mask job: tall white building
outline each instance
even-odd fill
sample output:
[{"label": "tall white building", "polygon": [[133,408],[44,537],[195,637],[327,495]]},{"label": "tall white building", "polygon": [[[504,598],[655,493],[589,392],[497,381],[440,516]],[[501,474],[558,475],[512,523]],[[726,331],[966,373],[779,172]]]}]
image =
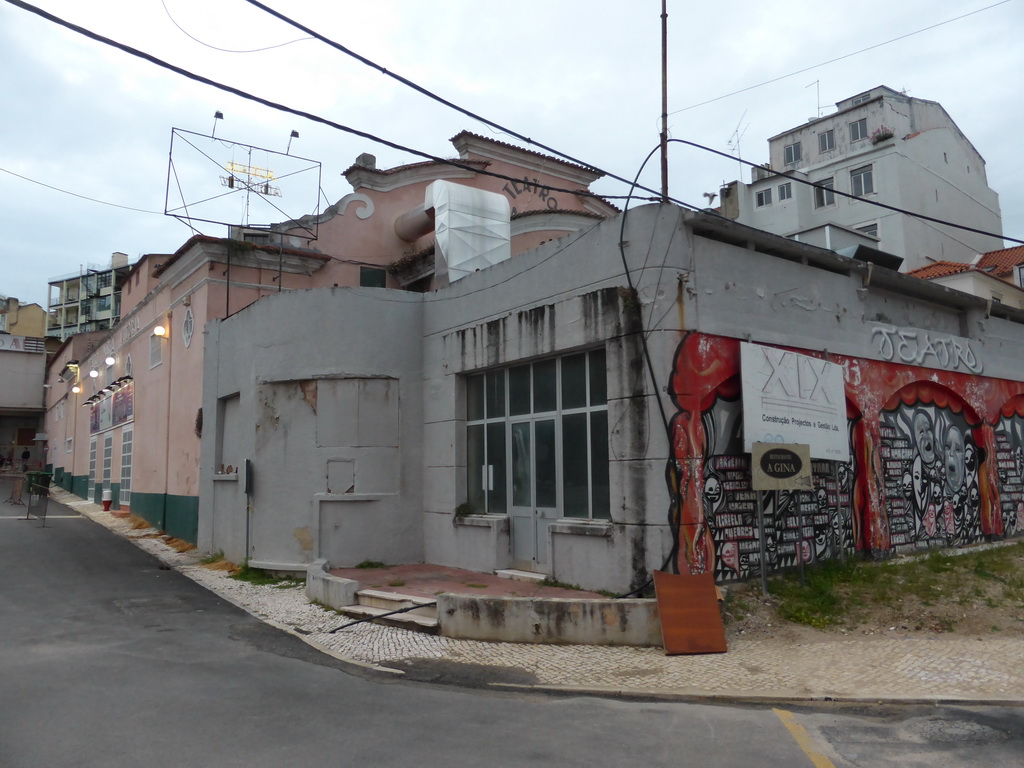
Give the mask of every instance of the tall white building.
[{"label": "tall white building", "polygon": [[[863,244],[903,258],[903,271],[920,267],[936,260],[968,262],[978,254],[1002,248],[1002,238],[977,234],[880,208],[867,201],[875,201],[1002,236],[998,195],[988,187],[984,160],[940,104],[904,95],[883,85],[836,103],[837,111],[769,138],[770,161],[762,168],[753,168],[751,184],[734,181],[721,188],[721,213],[746,225],[835,250]],[[804,179],[829,188],[820,190],[799,182]],[[854,195],[855,199],[838,195],[836,191]]]}]

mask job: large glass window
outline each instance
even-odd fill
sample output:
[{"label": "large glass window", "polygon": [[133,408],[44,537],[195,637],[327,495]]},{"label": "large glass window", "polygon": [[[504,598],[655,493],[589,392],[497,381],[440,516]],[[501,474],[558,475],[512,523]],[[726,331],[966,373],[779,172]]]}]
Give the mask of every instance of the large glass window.
[{"label": "large glass window", "polygon": [[792,164],[800,161],[802,156],[801,147],[801,142],[795,142],[784,147],[784,160],[785,164]]},{"label": "large glass window", "polygon": [[467,500],[475,512],[505,514],[510,506],[532,506],[559,509],[563,517],[606,519],[610,517],[608,426],[605,351],[600,350],[559,357],[467,377]]}]

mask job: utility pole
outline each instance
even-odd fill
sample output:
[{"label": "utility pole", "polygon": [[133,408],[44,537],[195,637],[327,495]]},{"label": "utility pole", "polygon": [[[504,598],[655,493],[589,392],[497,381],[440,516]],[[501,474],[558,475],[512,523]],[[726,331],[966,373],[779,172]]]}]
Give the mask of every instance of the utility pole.
[{"label": "utility pole", "polygon": [[662,203],[668,203],[668,136],[667,119],[668,115],[667,76],[667,0],[662,0],[662,114],[661,147],[661,181]]}]

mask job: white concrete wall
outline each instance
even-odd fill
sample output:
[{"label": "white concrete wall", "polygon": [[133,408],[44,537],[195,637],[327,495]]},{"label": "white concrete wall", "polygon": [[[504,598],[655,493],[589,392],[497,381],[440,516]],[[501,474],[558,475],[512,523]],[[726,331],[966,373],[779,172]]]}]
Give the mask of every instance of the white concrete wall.
[{"label": "white concrete wall", "polygon": [[[352,566],[367,558],[394,563],[419,562],[423,553],[421,509],[422,437],[421,353],[415,330],[419,325],[420,297],[416,294],[360,288],[286,292],[266,298],[228,319],[207,325],[207,365],[204,392],[204,413],[211,417],[204,430],[200,513],[200,546],[209,551],[223,550],[231,560],[247,559],[265,567],[302,567],[322,557],[335,566]],[[251,511],[247,515],[243,479],[216,478],[218,434],[238,432],[236,462],[251,459],[252,469]],[[239,426],[224,418],[235,410],[223,405],[237,395]]]}]

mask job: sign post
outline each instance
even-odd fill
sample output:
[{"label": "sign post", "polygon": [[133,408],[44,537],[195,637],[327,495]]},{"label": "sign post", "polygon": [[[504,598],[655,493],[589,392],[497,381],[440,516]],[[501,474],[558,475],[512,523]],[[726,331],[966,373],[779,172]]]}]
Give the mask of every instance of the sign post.
[{"label": "sign post", "polygon": [[[783,444],[754,442],[751,451],[752,488],[758,492],[758,514],[759,524],[762,592],[767,596],[767,580],[765,535],[764,528],[764,491],[807,491],[813,488],[812,468],[810,456],[810,446],[806,444]],[[796,545],[796,551],[802,586],[804,583],[804,558],[803,551],[804,535],[803,514],[801,506],[797,501],[798,529],[799,533]]]}]

